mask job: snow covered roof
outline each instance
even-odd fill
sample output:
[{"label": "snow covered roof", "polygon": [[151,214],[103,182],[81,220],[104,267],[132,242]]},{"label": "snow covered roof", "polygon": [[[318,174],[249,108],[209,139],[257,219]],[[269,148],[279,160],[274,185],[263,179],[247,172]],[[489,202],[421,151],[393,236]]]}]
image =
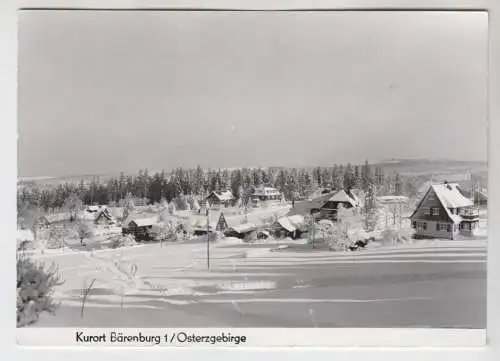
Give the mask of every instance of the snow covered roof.
[{"label": "snow covered roof", "polygon": [[462,216],[452,213],[450,209],[455,208],[462,208],[469,207],[473,206],[473,202],[464,196],[460,191],[458,184],[454,183],[444,183],[442,184],[434,184],[430,186],[426,194],[419,203],[415,210],[411,216],[412,217],[414,216],[426,198],[429,192],[433,191],[445,210],[449,218],[455,223],[460,223],[462,220]]},{"label": "snow covered roof", "polygon": [[301,228],[305,223],[305,218],[301,215],[292,215],[294,216],[284,217],[278,219],[278,223],[285,229],[290,232],[292,232],[296,230]]},{"label": "snow covered roof", "polygon": [[215,195],[219,200],[220,201],[227,201],[232,200],[234,199],[233,195],[230,191],[218,192],[213,191],[213,192],[208,195],[207,198],[211,196],[211,195]]},{"label": "snow covered roof", "polygon": [[133,219],[127,223],[128,225],[132,222],[134,222],[137,226],[142,227],[146,226],[150,226],[154,225],[158,223],[158,221],[157,217],[151,217],[149,218],[139,218]]},{"label": "snow covered roof", "polygon": [[449,183],[445,184],[436,184],[432,186],[434,191],[441,202],[446,208],[455,208],[468,207],[473,205],[473,202],[465,197],[459,190],[458,184],[454,183]]},{"label": "snow covered roof", "polygon": [[238,233],[244,233],[253,231],[257,229],[257,227],[255,224],[251,223],[244,223],[246,224],[242,224],[236,225],[231,227],[231,229]]},{"label": "snow covered roof", "polygon": [[348,203],[352,205],[354,207],[358,206],[359,203],[357,199],[354,195],[348,195],[346,191],[344,190],[338,190],[333,196],[328,199],[328,202],[339,202]]}]

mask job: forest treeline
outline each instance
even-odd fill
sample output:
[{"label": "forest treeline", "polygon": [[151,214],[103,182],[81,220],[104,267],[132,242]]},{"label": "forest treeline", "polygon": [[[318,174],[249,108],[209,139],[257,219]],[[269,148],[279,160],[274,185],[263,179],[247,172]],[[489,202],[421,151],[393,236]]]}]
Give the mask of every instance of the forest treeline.
[{"label": "forest treeline", "polygon": [[135,175],[127,175],[123,173],[104,182],[97,177],[89,181],[71,182],[62,183],[52,186],[23,185],[18,188],[18,208],[36,207],[46,211],[62,209],[69,197],[78,197],[84,205],[98,204],[118,205],[130,194],[148,204],[158,203],[163,199],[169,202],[182,195],[206,196],[213,191],[230,190],[236,199],[248,197],[254,188],[263,185],[277,188],[282,192],[287,200],[302,199],[313,193],[319,188],[342,189],[361,189],[366,192],[373,185],[378,195],[406,195],[410,197],[416,195],[418,185],[417,179],[392,172],[386,175],[383,168],[371,165],[367,161],[362,165],[335,165],[331,167],[317,167],[313,169],[285,168],[243,168],[228,170],[205,170],[200,166],[190,171],[179,167],[169,174],[163,171],[152,174],[146,169],[140,171]]}]

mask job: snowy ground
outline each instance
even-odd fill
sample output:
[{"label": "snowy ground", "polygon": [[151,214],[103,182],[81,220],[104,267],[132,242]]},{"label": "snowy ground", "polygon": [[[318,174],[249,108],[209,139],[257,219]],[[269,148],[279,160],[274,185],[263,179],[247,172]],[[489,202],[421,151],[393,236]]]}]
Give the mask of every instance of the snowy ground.
[{"label": "snowy ground", "polygon": [[[485,326],[487,220],[481,219],[479,234],[473,238],[462,237],[457,240],[412,240],[402,244],[371,243],[367,248],[356,252],[331,252],[317,244],[315,249],[305,240],[281,240],[263,241],[247,244],[238,239],[228,238],[210,245],[210,265],[208,263],[206,238],[200,238],[165,245],[145,244],[118,249],[100,249],[90,246],[88,251],[75,247],[64,250],[46,250],[44,254],[33,254],[33,258],[58,265],[65,281],[56,291],[55,297],[62,302],[56,316],[44,315],[34,327],[52,326],[91,327],[323,327],[464,327],[481,328]],[[274,213],[276,208],[252,213],[251,223]],[[94,282],[82,316],[81,311],[83,289]]]},{"label": "snowy ground", "polygon": [[[425,240],[390,246],[373,243],[368,249],[357,252],[331,252],[314,248],[304,240],[251,244],[245,244],[235,239],[229,239],[210,246],[210,269],[207,264],[206,243],[201,239],[161,247],[156,244],[113,250],[68,253],[63,256],[43,255],[44,261],[56,261],[66,281],[57,291],[56,297],[63,302],[56,316],[44,315],[36,326],[131,327],[315,327],[485,327],[486,240]],[[94,287],[81,317],[82,289],[95,279]],[[133,264],[137,265],[137,273],[133,272]]]}]

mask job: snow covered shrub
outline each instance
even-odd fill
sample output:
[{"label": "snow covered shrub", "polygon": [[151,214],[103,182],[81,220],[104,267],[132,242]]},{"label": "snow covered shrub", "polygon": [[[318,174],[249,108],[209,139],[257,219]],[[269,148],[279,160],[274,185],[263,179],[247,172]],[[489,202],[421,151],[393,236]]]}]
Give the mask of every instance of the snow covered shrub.
[{"label": "snow covered shrub", "polygon": [[42,312],[54,313],[58,305],[53,299],[54,287],[63,283],[61,279],[57,268],[54,264],[47,268],[43,264],[34,262],[28,257],[22,254],[17,256],[17,303],[16,307],[17,315],[17,327],[24,327],[32,324],[36,322]]},{"label": "snow covered shrub", "polygon": [[80,240],[80,244],[83,245],[84,240],[87,238],[91,238],[96,232],[95,228],[93,224],[89,222],[83,222],[81,221],[77,223],[75,231],[76,231]]},{"label": "snow covered shrub", "polygon": [[127,234],[129,235],[118,235],[111,238],[110,247],[111,248],[115,249],[116,248],[125,247],[129,247],[133,246],[137,244],[133,235]]},{"label": "snow covered shrub", "polygon": [[382,243],[387,245],[407,242],[411,238],[409,230],[405,229],[387,228],[381,233],[381,238]]}]

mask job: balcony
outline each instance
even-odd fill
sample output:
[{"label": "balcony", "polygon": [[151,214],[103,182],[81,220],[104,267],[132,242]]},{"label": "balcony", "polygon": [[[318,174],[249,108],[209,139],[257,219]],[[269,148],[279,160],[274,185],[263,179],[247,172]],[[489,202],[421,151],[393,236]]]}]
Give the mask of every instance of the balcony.
[{"label": "balcony", "polygon": [[462,218],[467,219],[471,219],[478,218],[479,216],[479,209],[472,207],[470,208],[466,208],[460,209],[458,213]]}]

